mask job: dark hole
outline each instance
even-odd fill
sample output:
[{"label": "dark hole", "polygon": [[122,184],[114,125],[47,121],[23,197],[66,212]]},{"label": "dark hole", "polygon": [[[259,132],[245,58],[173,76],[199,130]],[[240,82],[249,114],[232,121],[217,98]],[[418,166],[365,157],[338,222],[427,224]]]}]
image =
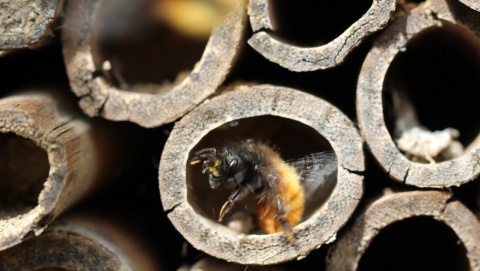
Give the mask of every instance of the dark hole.
[{"label": "dark hole", "polygon": [[288,42],[302,46],[317,46],[325,44],[333,40],[340,35],[349,27],[368,11],[372,4],[372,0],[349,0],[327,1],[320,1],[302,0],[298,1],[284,0],[269,0],[269,16],[271,20],[273,28],[273,33]]},{"label": "dark hole", "polygon": [[[300,158],[306,155],[318,152],[332,150],[328,141],[312,128],[298,122],[284,118],[271,116],[261,116],[238,120],[226,124],[212,131],[205,136],[201,140],[190,153],[190,157],[197,151],[203,148],[214,147],[221,147],[225,141],[234,141],[248,139],[260,140],[267,143],[279,152],[284,160]],[[208,176],[201,173],[201,163],[194,165],[187,165],[187,182],[189,203],[202,215],[216,221],[221,207],[233,191],[230,189],[221,187],[214,190],[209,186]],[[313,196],[314,200],[307,201],[303,218],[304,221],[328,199],[336,183],[336,175],[333,175],[324,187],[315,192]],[[251,219],[253,223],[252,229],[255,229],[256,220],[255,216],[256,210],[253,196],[238,204],[225,219],[226,223],[235,217],[235,213],[240,214],[239,222]]]},{"label": "dark hole", "polygon": [[[180,83],[189,73],[196,63],[200,60],[209,36],[193,36],[171,27],[171,20],[180,20],[185,17],[179,16],[167,20],[161,13],[161,3],[167,0],[103,0],[100,4],[95,17],[93,39],[92,43],[94,59],[97,70],[102,70],[108,81],[116,87],[126,90],[151,93],[158,93],[169,90],[176,84]],[[110,69],[104,67],[105,60],[110,63]],[[176,4],[176,1],[169,1]]]},{"label": "dark hole", "polygon": [[476,103],[480,98],[480,77],[477,73],[480,69],[480,40],[473,34],[462,27],[456,26],[448,22],[442,22],[442,27],[431,27],[421,32],[408,43],[405,52],[400,52],[393,61],[386,75],[384,86],[384,115],[387,127],[393,139],[398,137],[402,129],[399,129],[399,119],[406,121],[408,127],[412,122],[405,117],[399,118],[398,112],[393,111],[393,93],[404,93],[405,97],[398,100],[404,107],[408,98],[411,102],[419,122],[419,125],[431,131],[442,130],[449,127],[457,129],[460,133],[458,140],[466,147],[477,137],[479,131],[480,113]]},{"label": "dark hole", "polygon": [[10,218],[29,211],[37,204],[39,195],[48,176],[49,172],[49,163],[47,153],[32,141],[16,135],[12,133],[0,134],[0,218]]},{"label": "dark hole", "polygon": [[424,270],[470,270],[466,249],[451,228],[444,224],[437,221],[430,217],[421,216],[397,222],[384,228],[380,232],[375,238],[359,262],[358,270]]}]

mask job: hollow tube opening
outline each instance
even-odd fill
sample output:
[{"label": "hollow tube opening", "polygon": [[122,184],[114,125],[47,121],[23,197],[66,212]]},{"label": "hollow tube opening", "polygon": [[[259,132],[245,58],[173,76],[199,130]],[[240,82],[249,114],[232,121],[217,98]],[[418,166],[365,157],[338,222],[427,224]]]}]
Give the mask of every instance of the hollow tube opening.
[{"label": "hollow tube opening", "polygon": [[20,215],[28,212],[37,205],[39,195],[43,188],[49,174],[49,163],[46,151],[37,146],[32,140],[26,139],[15,134],[11,133],[0,133],[0,219],[6,219]]},{"label": "hollow tube opening", "polygon": [[372,242],[360,260],[358,270],[438,270],[470,270],[466,249],[455,233],[450,227],[427,216],[418,216],[420,217],[409,218],[392,224],[382,229]]},{"label": "hollow tube opening", "polygon": [[[331,151],[332,148],[327,140],[311,127],[296,121],[276,116],[259,116],[232,121],[213,130],[203,137],[200,141],[191,151],[189,155],[191,160],[195,152],[205,148],[221,148],[226,141],[237,142],[249,139],[266,143],[279,153],[282,158],[287,161],[292,159],[301,158],[309,154],[325,151]],[[200,214],[214,221],[218,221],[218,216],[221,208],[235,188],[225,188],[221,187],[214,189],[210,187],[207,174],[202,174],[202,163],[191,165],[187,163],[187,195],[190,205]],[[244,200],[238,203],[224,219],[224,224],[231,226],[244,233],[258,233],[255,196],[251,195]],[[314,191],[312,196],[307,200],[302,221],[307,219],[327,201],[336,184],[336,171],[327,180],[325,185],[320,189]]]},{"label": "hollow tube opening", "polygon": [[[213,23],[209,29],[205,29],[210,21],[216,21],[219,12],[215,9],[216,5],[208,6],[202,1],[141,0],[102,0],[95,14],[92,38],[92,53],[96,68],[112,86],[125,90],[144,93],[164,93],[183,81],[189,74],[196,63],[200,60],[207,43]],[[195,18],[204,24],[195,23]]]},{"label": "hollow tube opening", "polygon": [[281,40],[300,46],[319,46],[327,43],[333,40],[340,35],[354,23],[364,15],[372,5],[374,1],[368,0],[311,1],[307,0],[293,1],[287,0],[268,0],[269,12],[269,17],[271,21],[273,29],[272,34]]},{"label": "hollow tube opening", "polygon": [[[389,68],[385,78],[383,90],[384,117],[386,125],[393,139],[397,140],[406,130],[416,127],[432,131],[442,131],[447,128],[453,128],[460,133],[454,138],[465,147],[472,143],[479,134],[480,113],[476,103],[480,98],[480,78],[478,74],[480,67],[480,39],[464,28],[442,20],[441,27],[434,26],[425,29],[410,40],[404,50],[396,55]],[[450,159],[457,156],[446,157],[434,160],[441,161]],[[427,158],[419,161],[427,163]],[[407,154],[407,158],[412,159]]]}]

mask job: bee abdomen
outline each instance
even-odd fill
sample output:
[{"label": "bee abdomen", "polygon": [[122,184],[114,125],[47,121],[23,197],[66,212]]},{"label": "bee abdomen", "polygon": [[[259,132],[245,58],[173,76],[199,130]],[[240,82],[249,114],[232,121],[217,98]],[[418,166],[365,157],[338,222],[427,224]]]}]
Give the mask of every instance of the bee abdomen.
[{"label": "bee abdomen", "polygon": [[273,193],[265,197],[269,200],[260,200],[257,204],[257,214],[260,228],[267,233],[271,233],[290,230],[294,226],[301,222],[304,209],[304,195],[299,176],[295,168],[287,164],[278,156],[269,157],[269,163],[274,169],[275,179],[275,186],[271,187],[269,191],[263,193]]}]

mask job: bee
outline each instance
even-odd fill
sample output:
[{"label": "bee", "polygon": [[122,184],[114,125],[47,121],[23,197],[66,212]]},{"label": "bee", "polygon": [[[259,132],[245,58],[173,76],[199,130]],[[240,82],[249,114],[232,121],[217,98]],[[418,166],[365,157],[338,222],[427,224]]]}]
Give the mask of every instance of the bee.
[{"label": "bee", "polygon": [[335,155],[332,151],[326,152],[314,153],[298,159],[291,160],[286,162],[280,157],[279,153],[265,143],[249,139],[236,142],[227,142],[220,148],[205,148],[195,152],[190,162],[191,165],[202,162],[202,174],[208,174],[210,188],[215,189],[222,186],[235,189],[220,210],[218,221],[221,222],[237,203],[252,194],[256,204],[257,218],[260,229],[266,233],[284,232],[289,240],[295,240],[292,228],[301,222],[307,201],[334,176],[337,170],[337,160]]}]

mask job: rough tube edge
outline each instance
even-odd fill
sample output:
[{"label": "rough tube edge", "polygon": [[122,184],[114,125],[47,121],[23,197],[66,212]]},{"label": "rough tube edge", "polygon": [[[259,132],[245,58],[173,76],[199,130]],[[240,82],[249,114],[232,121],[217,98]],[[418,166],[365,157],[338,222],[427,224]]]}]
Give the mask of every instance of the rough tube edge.
[{"label": "rough tube edge", "polygon": [[339,270],[343,271],[356,270],[362,256],[368,248],[371,243],[381,230],[392,224],[409,218],[421,216],[428,216],[450,227],[465,246],[468,254],[468,259],[471,270],[478,270],[480,267],[480,252],[478,248],[480,245],[480,223],[474,214],[460,202],[452,199],[452,194],[447,192],[437,191],[415,191],[411,192],[396,193],[382,197],[371,204],[368,208],[344,234],[330,249],[327,258],[326,270],[333,271]]},{"label": "rough tube edge", "polygon": [[61,218],[53,223],[42,235],[28,240],[7,250],[0,252],[0,268],[5,271],[12,270],[34,270],[51,267],[72,270],[161,270],[157,267],[152,251],[146,251],[135,234],[126,230],[112,220],[93,216],[89,214],[76,214]]},{"label": "rough tube edge", "polygon": [[[356,207],[363,193],[363,172],[365,167],[362,140],[353,123],[336,108],[321,99],[293,89],[265,85],[239,89],[216,97],[207,103],[203,104],[180,120],[173,130],[164,148],[161,159],[159,171],[159,185],[163,207],[176,229],[195,247],[215,257],[241,264],[254,264],[258,265],[273,264],[304,257],[312,250],[334,240],[337,232],[346,222]],[[189,153],[206,134],[223,124],[234,120],[265,115],[277,116],[297,121],[311,127],[328,140],[336,154],[339,163],[337,179],[337,184],[327,202],[307,220],[293,228],[294,233],[298,240],[298,246],[288,242],[282,233],[259,235],[247,235],[235,233],[230,229],[195,212],[187,199],[186,169]]]},{"label": "rough tube edge", "polygon": [[[21,19],[10,20],[0,19],[1,28],[6,31],[11,30],[13,31],[10,33],[3,33],[0,36],[0,56],[15,50],[15,49],[28,48],[35,49],[43,46],[53,35],[53,26],[63,6],[63,0],[48,0],[46,1],[7,1],[2,7],[6,12],[5,14],[23,15]],[[23,32],[19,33],[18,30],[20,27]],[[31,13],[36,16],[31,17]]]},{"label": "rough tube edge", "polygon": [[296,72],[301,72],[312,71],[334,67],[342,63],[348,54],[364,40],[368,36],[380,30],[387,24],[389,19],[395,8],[395,0],[385,0],[373,1],[372,5],[365,14],[348,28],[338,37],[324,45],[316,47],[301,47],[292,45],[276,39],[265,30],[272,30],[272,26],[268,17],[268,4],[273,2],[266,0],[249,0],[249,17],[254,33],[252,37],[248,40],[250,46],[269,60],[283,67]]},{"label": "rough tube edge", "polygon": [[96,71],[92,55],[91,38],[93,17],[99,0],[72,0],[65,3],[65,24],[62,35],[63,51],[67,72],[73,92],[81,99],[79,103],[83,111],[90,116],[95,116],[99,115],[109,120],[133,122],[147,128],[159,126],[179,118],[192,109],[217,90],[229,72],[241,48],[246,26],[246,9],[241,0],[235,9],[226,18],[223,22],[214,29],[201,58],[187,77],[178,85],[166,93],[154,94],[130,92],[114,88],[103,78],[94,76]]},{"label": "rough tube edge", "polygon": [[[425,29],[440,24],[442,19],[468,29],[468,17],[455,14],[456,10],[450,8],[445,0],[433,0],[430,2],[421,4],[407,15],[400,18],[386,28],[376,41],[366,58],[360,72],[357,87],[357,99],[356,103],[358,119],[360,126],[360,130],[370,150],[383,169],[394,179],[401,182],[419,187],[438,188],[459,186],[476,178],[480,173],[479,163],[480,159],[480,145],[476,145],[460,157],[435,164],[425,164],[409,161],[398,149],[387,129],[384,118],[382,96],[384,79],[389,67],[394,58],[405,46],[410,39]],[[461,23],[454,18],[463,18]]]},{"label": "rough tube edge", "polygon": [[40,234],[56,216],[86,194],[93,185],[93,177],[96,172],[94,162],[95,151],[90,136],[88,123],[72,117],[69,112],[62,112],[58,110],[56,101],[50,95],[27,93],[22,95],[15,95],[0,100],[0,113],[2,117],[0,128],[0,133],[12,133],[31,140],[46,152],[50,169],[46,180],[38,198],[37,204],[26,213],[8,218],[0,222],[2,224],[0,238],[0,250],[13,246],[32,236]]}]

